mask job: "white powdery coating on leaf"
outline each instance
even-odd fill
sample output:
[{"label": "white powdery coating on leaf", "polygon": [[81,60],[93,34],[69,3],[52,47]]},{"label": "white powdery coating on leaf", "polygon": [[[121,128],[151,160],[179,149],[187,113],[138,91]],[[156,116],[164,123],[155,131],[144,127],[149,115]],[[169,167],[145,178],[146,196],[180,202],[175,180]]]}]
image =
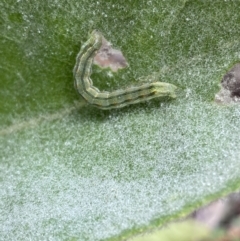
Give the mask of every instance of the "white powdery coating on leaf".
[{"label": "white powdery coating on leaf", "polygon": [[[230,119],[228,110],[224,111],[203,103],[192,102],[184,104],[185,108],[178,109],[178,105],[163,104],[157,112],[154,107],[149,113],[149,117],[147,121],[144,111],[135,110],[134,113],[114,114],[101,122],[94,121],[90,116],[81,121],[77,119],[77,115],[32,129],[22,133],[16,133],[3,140],[9,145],[2,153],[1,174],[0,193],[1,197],[0,210],[0,220],[2,224],[0,228],[1,240],[22,239],[29,240],[33,233],[36,239],[49,239],[53,240],[76,237],[82,240],[98,240],[116,235],[126,229],[146,225],[152,220],[167,215],[173,215],[189,203],[193,203],[205,196],[218,191],[226,186],[228,181],[232,181],[240,176],[240,171],[236,167],[239,163],[238,157],[240,153],[237,144],[238,137],[235,126],[239,126],[240,112],[237,108]],[[45,134],[50,132],[51,136]]]}]

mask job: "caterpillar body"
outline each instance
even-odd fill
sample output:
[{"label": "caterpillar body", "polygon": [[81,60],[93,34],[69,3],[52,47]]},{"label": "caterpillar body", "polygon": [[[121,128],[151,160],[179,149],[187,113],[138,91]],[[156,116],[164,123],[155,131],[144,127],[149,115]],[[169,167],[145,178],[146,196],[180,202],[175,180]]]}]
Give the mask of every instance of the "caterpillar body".
[{"label": "caterpillar body", "polygon": [[124,89],[117,90],[110,92],[105,91],[101,91],[97,88],[93,86],[93,83],[90,77],[92,69],[93,59],[96,53],[100,48],[102,44],[102,40],[103,36],[99,31],[95,30],[90,34],[90,37],[85,44],[83,44],[80,51],[77,56],[75,66],[73,70],[73,74],[75,79],[75,86],[79,94],[90,104],[95,107],[102,109],[108,109],[121,108],[125,106],[142,102],[158,97],[163,97],[168,96],[174,98],[176,97],[175,92],[176,88],[177,87],[169,83],[161,82],[145,83],[138,86],[134,86]]}]

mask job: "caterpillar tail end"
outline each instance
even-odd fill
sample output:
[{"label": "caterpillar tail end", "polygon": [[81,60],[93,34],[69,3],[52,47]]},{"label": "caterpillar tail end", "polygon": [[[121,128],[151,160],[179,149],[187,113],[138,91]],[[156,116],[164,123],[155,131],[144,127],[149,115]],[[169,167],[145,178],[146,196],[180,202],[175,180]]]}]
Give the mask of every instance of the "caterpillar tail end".
[{"label": "caterpillar tail end", "polygon": [[177,97],[176,93],[177,87],[174,85],[169,83],[163,82],[155,82],[154,84],[153,82],[155,93],[155,95],[159,97],[168,97],[175,98]]}]

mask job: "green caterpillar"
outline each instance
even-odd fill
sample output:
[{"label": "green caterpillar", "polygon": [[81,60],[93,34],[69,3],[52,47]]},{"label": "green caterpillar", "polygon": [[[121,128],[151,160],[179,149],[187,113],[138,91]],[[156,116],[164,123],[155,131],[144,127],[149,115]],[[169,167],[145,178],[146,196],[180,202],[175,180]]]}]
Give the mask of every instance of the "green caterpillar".
[{"label": "green caterpillar", "polygon": [[77,56],[75,66],[73,70],[75,81],[75,86],[80,95],[90,104],[95,107],[102,109],[106,109],[121,108],[125,106],[142,102],[158,97],[168,96],[174,98],[177,96],[175,94],[176,86],[168,83],[161,82],[145,83],[141,85],[137,86],[133,86],[125,89],[116,90],[111,92],[101,91],[92,85],[93,83],[90,77],[92,68],[93,59],[96,53],[100,48],[102,44],[102,35],[99,31],[95,30],[90,34],[90,37],[86,43],[82,46],[80,51]]}]

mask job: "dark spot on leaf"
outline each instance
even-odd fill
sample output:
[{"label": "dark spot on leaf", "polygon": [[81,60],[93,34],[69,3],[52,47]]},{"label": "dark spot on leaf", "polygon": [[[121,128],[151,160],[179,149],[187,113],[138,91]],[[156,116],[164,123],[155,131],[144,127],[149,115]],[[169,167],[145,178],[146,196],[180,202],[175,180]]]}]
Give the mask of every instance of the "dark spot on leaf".
[{"label": "dark spot on leaf", "polygon": [[221,87],[222,87],[218,94],[216,96],[215,100],[218,102],[225,103],[236,102],[240,102],[240,63],[238,63],[226,73],[223,77],[221,81]]},{"label": "dark spot on leaf", "polygon": [[227,89],[231,92],[231,96],[233,97],[235,96],[240,97],[240,64],[236,64],[227,74],[225,74],[222,80],[222,86]]},{"label": "dark spot on leaf", "polygon": [[120,50],[114,49],[112,47],[111,43],[109,42],[103,37],[102,45],[98,52],[94,58],[94,64],[96,64],[102,68],[108,68],[112,70],[110,71],[116,72],[120,69],[126,68],[128,65],[128,64],[125,58]]}]

